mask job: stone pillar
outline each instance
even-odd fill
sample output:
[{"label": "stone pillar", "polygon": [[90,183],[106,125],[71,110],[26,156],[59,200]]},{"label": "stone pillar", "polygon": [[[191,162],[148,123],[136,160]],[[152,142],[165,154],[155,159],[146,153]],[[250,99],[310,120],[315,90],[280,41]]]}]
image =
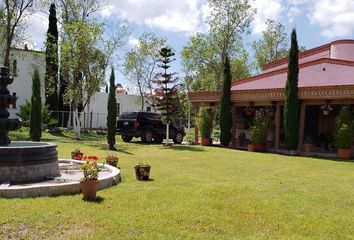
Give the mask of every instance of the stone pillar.
[{"label": "stone pillar", "polygon": [[304,138],[305,119],[306,109],[306,104],[302,103],[301,106],[300,113],[300,117],[299,132],[298,149],[298,151],[302,151],[302,147]]},{"label": "stone pillar", "polygon": [[233,103],[232,106],[232,133],[231,146],[234,147],[236,146],[236,137],[235,139],[236,131],[236,123],[235,125],[236,117],[236,107]]},{"label": "stone pillar", "polygon": [[279,102],[276,104],[275,121],[275,150],[279,150],[280,148],[280,134],[281,118],[281,106]]},{"label": "stone pillar", "polygon": [[[199,143],[198,133],[199,134],[198,128],[196,123],[193,125],[195,125],[194,128],[194,143],[197,144]],[[195,105],[195,115],[196,117],[199,111],[199,105]]]}]

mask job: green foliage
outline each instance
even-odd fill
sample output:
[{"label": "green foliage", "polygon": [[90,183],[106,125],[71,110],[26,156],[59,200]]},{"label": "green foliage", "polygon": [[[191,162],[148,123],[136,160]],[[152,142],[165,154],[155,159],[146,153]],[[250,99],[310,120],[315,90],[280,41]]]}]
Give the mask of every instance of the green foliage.
[{"label": "green foliage", "polygon": [[80,168],[83,172],[84,178],[83,176],[82,181],[94,181],[98,180],[98,174],[101,170],[98,166],[96,162],[94,161],[87,161],[86,163],[82,164]]},{"label": "green foliage", "polygon": [[336,118],[336,130],[335,139],[336,145],[338,148],[345,149],[349,149],[352,147],[354,136],[354,123],[352,114],[349,106],[343,106],[340,111]]},{"label": "green foliage", "polygon": [[35,69],[32,79],[32,92],[31,103],[30,124],[30,136],[32,141],[40,141],[42,132],[42,105],[40,88],[40,78],[38,69]]},{"label": "green foliage", "polygon": [[152,81],[156,72],[158,65],[158,61],[160,57],[160,49],[167,44],[165,38],[160,38],[152,33],[143,33],[139,38],[138,44],[129,51],[126,55],[124,65],[123,73],[126,78],[133,84],[138,87],[139,92],[141,99],[141,110],[144,110],[144,104],[149,100],[151,104],[154,108],[154,98],[150,97],[153,93],[153,83]]},{"label": "green foliage", "polygon": [[232,126],[231,99],[231,84],[232,78],[230,68],[230,64],[229,59],[230,58],[226,57],[224,69],[224,82],[223,86],[221,99],[220,114],[220,139],[221,145],[225,146],[229,145],[232,137],[231,130]]},{"label": "green foliage", "polygon": [[195,120],[197,126],[202,138],[211,138],[211,136],[213,129],[213,120],[212,116],[210,116],[206,107],[202,106],[203,107],[200,107],[199,111]]},{"label": "green foliage", "polygon": [[46,61],[45,86],[45,98],[46,105],[48,105],[50,110],[54,111],[58,111],[58,105],[59,101],[58,94],[58,40],[58,34],[56,12],[56,8],[54,3],[50,4],[49,25],[47,33],[46,46]]},{"label": "green foliage", "polygon": [[291,36],[291,47],[289,52],[288,73],[286,85],[285,90],[284,120],[285,138],[285,145],[288,150],[297,150],[298,146],[299,116],[299,111],[298,88],[298,75],[299,71],[298,62],[298,47],[295,28]]},{"label": "green foliage", "polygon": [[[208,91],[221,90],[222,84],[222,80],[223,66],[218,48],[215,42],[210,34],[203,34],[199,33],[190,38],[190,42],[183,49],[181,53],[182,59],[182,64],[185,71],[191,74],[192,78],[190,80],[190,87],[192,91]],[[231,72],[234,80],[241,79],[248,77],[250,74],[249,68],[247,64],[248,58],[247,52],[243,49],[241,44],[238,41],[232,49],[232,54],[230,58]]]},{"label": "green foliage", "polygon": [[264,143],[266,140],[268,130],[269,126],[269,122],[267,118],[266,113],[263,109],[262,109],[255,111],[255,118],[251,127],[251,130],[252,142],[256,144],[260,143]]},{"label": "green foliage", "polygon": [[268,19],[266,22],[267,27],[265,31],[263,31],[263,35],[262,39],[254,41],[252,44],[252,47],[255,53],[255,61],[256,59],[258,70],[265,64],[275,60],[286,56],[288,52],[288,45],[287,40],[288,42],[287,34],[284,26],[280,23],[273,20]]},{"label": "green foliage", "polygon": [[115,95],[116,90],[115,83],[115,77],[114,70],[112,67],[110,79],[110,84],[108,100],[107,109],[108,113],[107,118],[107,130],[108,132],[107,137],[107,141],[109,145],[109,149],[111,150],[115,150],[116,149],[114,146],[116,142],[115,138],[116,134],[116,130],[117,112],[117,107]]},{"label": "green foliage", "polygon": [[[25,127],[29,125],[31,110],[31,102],[27,100],[26,100],[25,104],[20,106],[19,108],[19,112],[15,114],[20,117],[24,123]],[[49,109],[49,105],[42,105],[41,110],[42,108],[42,118],[43,124],[52,125],[53,125],[57,124],[57,120],[52,118],[51,117],[52,112]]]}]

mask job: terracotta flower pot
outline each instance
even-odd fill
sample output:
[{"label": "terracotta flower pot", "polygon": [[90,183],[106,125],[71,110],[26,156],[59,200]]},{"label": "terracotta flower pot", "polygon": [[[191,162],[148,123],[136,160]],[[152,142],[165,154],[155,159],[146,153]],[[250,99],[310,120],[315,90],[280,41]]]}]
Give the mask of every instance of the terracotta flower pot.
[{"label": "terracotta flower pot", "polygon": [[81,160],[84,154],[85,153],[79,152],[71,152],[71,159],[77,160]]},{"label": "terracotta flower pot", "polygon": [[201,140],[201,144],[204,146],[210,146],[212,143],[212,139],[210,138],[202,138]]},{"label": "terracotta flower pot", "polygon": [[306,144],[303,144],[303,150],[308,153],[309,151],[310,153],[313,145],[308,143],[304,143]]},{"label": "terracotta flower pot", "polygon": [[254,152],[255,150],[254,145],[252,144],[249,144],[247,145],[248,149],[249,152]]},{"label": "terracotta flower pot", "polygon": [[86,200],[94,200],[96,197],[97,189],[99,182],[99,180],[94,180],[96,181],[80,181],[80,185],[81,191],[83,195],[83,199]]},{"label": "terracotta flower pot", "polygon": [[261,143],[256,143],[252,144],[254,145],[254,150],[257,151],[262,151],[263,149],[263,144]]},{"label": "terracotta flower pot", "polygon": [[340,149],[340,147],[337,151],[337,158],[346,159],[350,159],[351,157],[351,149]]},{"label": "terracotta flower pot", "polygon": [[136,165],[135,168],[136,179],[139,180],[148,180],[149,178],[151,166],[149,165]]},{"label": "terracotta flower pot", "polygon": [[106,158],[106,162],[107,164],[112,166],[117,167],[117,165],[119,158],[114,156],[109,156],[107,157]]}]

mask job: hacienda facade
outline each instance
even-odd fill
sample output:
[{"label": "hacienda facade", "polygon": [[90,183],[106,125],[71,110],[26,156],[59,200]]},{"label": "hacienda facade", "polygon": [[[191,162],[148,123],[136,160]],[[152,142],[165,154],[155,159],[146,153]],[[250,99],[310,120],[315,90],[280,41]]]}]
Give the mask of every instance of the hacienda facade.
[{"label": "hacienda facade", "polygon": [[[334,149],[333,140],[335,125],[335,118],[341,106],[349,104],[354,111],[354,40],[339,40],[299,53],[299,79],[298,83],[300,106],[300,119],[298,151],[303,152],[303,142],[310,137],[316,146],[311,151],[330,155]],[[261,74],[233,82],[231,87],[232,95],[232,115],[233,119],[232,136],[232,147],[239,148],[246,148],[244,139],[251,139],[249,128],[254,116],[255,109],[264,108],[272,123],[267,135],[266,148],[280,153],[284,148],[283,110],[285,95],[285,87],[287,76],[288,58],[283,58],[264,65]],[[193,92],[188,95],[197,113],[201,105],[213,107],[219,103],[220,92]],[[195,128],[195,142],[198,143],[198,128]]]}]

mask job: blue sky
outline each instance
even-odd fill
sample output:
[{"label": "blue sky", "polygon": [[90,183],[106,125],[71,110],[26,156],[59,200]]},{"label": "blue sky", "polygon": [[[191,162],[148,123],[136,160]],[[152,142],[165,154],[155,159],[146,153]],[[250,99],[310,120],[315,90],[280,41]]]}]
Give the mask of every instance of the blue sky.
[{"label": "blue sky", "polygon": [[[309,49],[338,39],[354,39],[354,0],[252,0],[252,6],[257,9],[257,13],[250,27],[250,34],[244,36],[244,43],[246,47],[253,41],[261,37],[261,33],[265,28],[265,20],[272,19],[281,22],[289,33],[294,26],[297,30],[299,44]],[[180,73],[180,77],[183,77],[183,72],[180,65],[180,52],[187,43],[190,36],[198,32],[206,30],[205,19],[208,15],[209,9],[205,0],[105,0],[106,3],[99,14],[111,20],[127,20],[131,29],[131,33],[126,48],[127,49],[135,44],[137,39],[142,32],[152,32],[167,39],[169,44],[176,50],[176,56],[177,60],[174,64],[174,70]],[[31,30],[29,35],[37,48],[43,47],[44,34],[47,28],[47,19],[40,13],[32,17],[31,21],[36,28]],[[122,75],[118,73],[115,80],[126,85],[127,83]]]}]

